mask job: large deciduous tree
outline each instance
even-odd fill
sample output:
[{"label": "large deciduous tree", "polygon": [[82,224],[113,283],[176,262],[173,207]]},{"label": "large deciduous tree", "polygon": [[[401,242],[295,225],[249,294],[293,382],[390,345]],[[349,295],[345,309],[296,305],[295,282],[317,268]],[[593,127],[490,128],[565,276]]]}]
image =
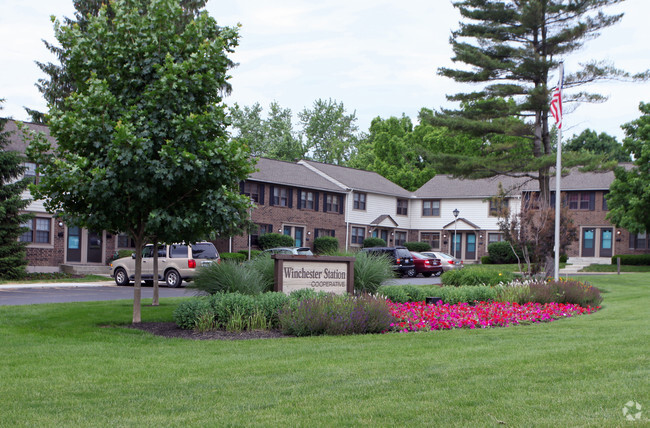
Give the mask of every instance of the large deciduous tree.
[{"label": "large deciduous tree", "polygon": [[610,191],[607,196],[608,210],[607,218],[618,227],[621,227],[633,232],[638,233],[650,231],[650,103],[640,103],[640,109],[643,115],[636,120],[622,126],[626,135],[623,145],[625,151],[634,157],[634,165],[632,169],[626,169],[620,166],[615,172],[615,178],[610,187]]},{"label": "large deciduous tree", "polygon": [[227,85],[227,71],[232,64],[228,57],[238,43],[237,29],[218,26],[216,21],[205,12],[189,14],[176,0],[116,0],[101,8],[96,16],[88,15],[84,28],[74,23],[55,22],[55,33],[59,42],[62,73],[70,83],[71,93],[61,101],[50,104],[50,131],[59,144],[54,150],[38,137],[31,143],[30,152],[43,166],[44,174],[39,190],[49,210],[60,212],[69,223],[94,229],[127,232],[136,244],[136,260],[133,323],[140,322],[140,289],[142,248],[147,238],[190,240],[196,237],[196,231],[218,233],[238,228],[246,220],[250,200],[238,193],[238,185],[252,170],[248,151],[226,137],[227,116],[220,96]]},{"label": "large deciduous tree", "polygon": [[[460,69],[440,67],[439,74],[463,83],[482,84],[481,90],[447,96],[449,100],[460,102],[460,110],[442,110],[430,118],[432,123],[479,136],[485,140],[481,155],[469,159],[450,154],[439,156],[433,153],[429,160],[441,171],[472,178],[498,175],[525,176],[538,180],[543,201],[550,202],[549,175],[555,158],[548,119],[550,95],[558,77],[549,75],[564,57],[582,47],[584,41],[597,36],[600,31],[618,22],[623,14],[607,15],[601,9],[622,0],[524,0],[463,0],[454,3],[464,19],[458,30],[453,32],[450,40],[454,53],[453,61],[465,64]],[[590,61],[574,72],[566,74],[564,102],[597,102],[605,99],[602,95],[571,91],[576,87],[601,79],[646,79],[650,72],[633,76],[606,63]],[[566,167],[593,162],[593,157],[569,153],[563,160]]]},{"label": "large deciduous tree", "polygon": [[[17,279],[24,276],[27,263],[24,242],[19,242],[19,238],[24,230],[23,224],[31,219],[31,215],[22,211],[28,206],[30,201],[21,197],[29,184],[28,179],[23,177],[24,168],[22,165],[23,159],[18,152],[6,150],[10,140],[8,134],[4,129],[7,120],[0,117],[0,278],[9,279]],[[4,101],[0,98],[0,112]]]},{"label": "large deciduous tree", "polygon": [[599,134],[595,131],[587,129],[567,140],[562,149],[565,153],[570,151],[575,152],[586,151],[595,154],[602,155],[607,159],[619,162],[631,162],[629,154],[625,153],[622,145],[617,141],[615,137],[603,132]]}]

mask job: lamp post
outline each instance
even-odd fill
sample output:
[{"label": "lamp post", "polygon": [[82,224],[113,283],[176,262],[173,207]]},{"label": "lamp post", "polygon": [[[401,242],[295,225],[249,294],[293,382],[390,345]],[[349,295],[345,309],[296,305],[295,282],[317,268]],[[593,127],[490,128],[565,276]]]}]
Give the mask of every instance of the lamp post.
[{"label": "lamp post", "polygon": [[457,219],[459,214],[459,210],[454,208],[453,213],[453,214],[455,218],[454,226],[455,226],[454,232],[453,243],[453,256],[457,258]]}]

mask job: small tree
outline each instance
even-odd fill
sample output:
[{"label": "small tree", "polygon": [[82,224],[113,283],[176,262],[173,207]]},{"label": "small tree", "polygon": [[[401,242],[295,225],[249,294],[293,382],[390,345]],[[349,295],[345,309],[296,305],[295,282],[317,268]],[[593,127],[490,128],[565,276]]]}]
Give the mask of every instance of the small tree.
[{"label": "small tree", "polygon": [[[24,170],[21,155],[17,152],[5,150],[8,143],[8,133],[3,131],[7,120],[0,118],[0,278],[9,279],[17,279],[25,275],[26,258],[25,243],[19,241],[19,237],[26,229],[22,225],[31,219],[31,215],[22,211],[29,205],[30,201],[22,198],[22,193],[27,189],[30,179],[22,177]],[[0,110],[2,110],[2,104],[5,100],[0,99]]]}]

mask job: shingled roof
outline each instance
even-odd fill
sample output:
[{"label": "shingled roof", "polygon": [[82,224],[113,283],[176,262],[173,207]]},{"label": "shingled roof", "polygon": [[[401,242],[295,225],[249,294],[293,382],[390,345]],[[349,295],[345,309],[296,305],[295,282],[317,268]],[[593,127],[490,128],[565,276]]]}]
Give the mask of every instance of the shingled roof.
[{"label": "shingled roof", "polygon": [[249,177],[250,180],[276,184],[306,188],[333,192],[344,193],[345,189],[335,184],[303,165],[291,162],[288,162],[266,158],[259,158],[256,167],[258,171],[252,173]]},{"label": "shingled roof", "polygon": [[[9,143],[5,149],[11,151],[16,151],[24,154],[28,143],[23,141],[23,134],[18,128],[15,120],[11,119],[8,119],[5,125],[3,132],[9,133]],[[30,129],[36,132],[43,132],[50,143],[52,147],[56,147],[56,139],[50,135],[49,129],[46,125],[24,122],[25,125]]]},{"label": "shingled roof", "polygon": [[354,190],[406,198],[410,198],[413,194],[375,172],[328,164],[305,160],[301,160],[298,164],[306,164],[318,170],[349,188]]}]

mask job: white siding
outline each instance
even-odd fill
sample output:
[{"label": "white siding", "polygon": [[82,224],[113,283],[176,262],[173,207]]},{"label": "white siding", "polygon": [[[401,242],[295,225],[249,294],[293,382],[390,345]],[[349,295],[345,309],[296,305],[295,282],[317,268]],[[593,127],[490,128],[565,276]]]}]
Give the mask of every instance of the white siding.
[{"label": "white siding", "polygon": [[[482,230],[493,230],[498,229],[497,218],[489,216],[489,202],[482,199],[442,199],[440,202],[440,217],[422,217],[422,200],[412,201],[411,220],[411,228],[422,230],[439,230],[455,220],[453,213],[455,209],[459,210],[459,219],[463,218],[476,225]],[[509,206],[512,212],[519,209],[519,200],[509,199]]]},{"label": "white siding", "polygon": [[393,220],[398,223],[398,228],[410,228],[410,218],[412,211],[412,201],[410,201],[408,209],[408,216],[397,215],[396,211],[397,207],[397,197],[370,193],[366,193],[366,210],[357,210],[353,209],[353,198],[351,194],[348,194],[347,199],[349,217],[348,220],[350,223],[367,225],[382,215],[390,215]]}]

